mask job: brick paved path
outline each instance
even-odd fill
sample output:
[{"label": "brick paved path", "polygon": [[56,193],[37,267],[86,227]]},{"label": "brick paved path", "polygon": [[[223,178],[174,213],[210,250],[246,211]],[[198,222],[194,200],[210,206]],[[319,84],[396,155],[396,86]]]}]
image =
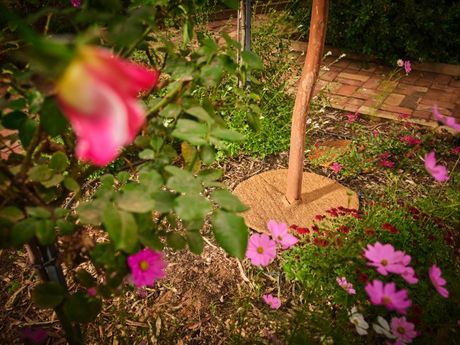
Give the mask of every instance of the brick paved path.
[{"label": "brick paved path", "polygon": [[[442,115],[455,116],[460,123],[460,66],[441,64],[413,64],[413,70],[407,77],[401,68],[394,81],[388,81],[388,77],[394,68],[381,66],[374,63],[363,65],[358,56],[352,54],[329,66],[327,70],[322,69],[315,94],[322,88],[330,103],[333,108],[390,119],[398,119],[401,114],[410,115],[413,122],[434,127],[438,125],[432,118],[432,106],[437,104]],[[236,20],[230,20],[214,21],[208,25],[208,30],[216,32],[226,31],[232,38],[236,39]],[[298,41],[291,41],[290,54],[298,55],[297,61],[299,69],[303,65],[307,43]],[[333,49],[334,55],[326,58],[324,62],[326,66],[335,60],[340,53],[337,49]],[[254,24],[264,20],[264,16],[256,16]],[[292,93],[292,83],[287,92]]]}]

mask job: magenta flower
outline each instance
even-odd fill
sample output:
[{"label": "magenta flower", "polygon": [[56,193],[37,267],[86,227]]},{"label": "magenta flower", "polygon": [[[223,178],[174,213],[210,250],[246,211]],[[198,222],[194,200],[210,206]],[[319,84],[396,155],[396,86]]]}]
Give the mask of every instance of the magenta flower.
[{"label": "magenta flower", "polygon": [[380,133],[378,130],[373,130],[372,133],[373,137],[378,137]]},{"label": "magenta flower", "polygon": [[404,280],[409,284],[415,284],[419,281],[415,274],[415,272],[413,268],[411,267],[406,267],[406,268],[402,274],[401,275]]},{"label": "magenta flower", "polygon": [[79,0],[70,0],[71,5],[76,8],[79,8],[81,5],[81,1]]},{"label": "magenta flower", "polygon": [[417,336],[417,332],[413,323],[407,321],[405,316],[399,318],[393,317],[391,321],[391,329],[392,333],[400,342],[405,343],[411,343],[413,339]]},{"label": "magenta flower", "polygon": [[137,288],[141,288],[153,285],[155,281],[165,276],[165,263],[162,258],[162,253],[154,251],[149,248],[144,248],[138,252],[128,257],[128,264],[130,268],[133,282]]},{"label": "magenta flower", "polygon": [[145,113],[141,105],[136,98],[140,91],[150,89],[156,85],[159,78],[159,71],[150,70],[115,56],[109,51],[101,48],[91,47],[84,47],[79,50],[77,56],[69,65],[56,85],[57,97],[58,102],[63,112],[70,122],[77,137],[76,154],[79,159],[92,163],[98,166],[105,166],[117,157],[122,147],[132,142],[145,121]]},{"label": "magenta flower", "polygon": [[435,152],[433,150],[425,155],[424,163],[425,167],[425,168],[432,177],[438,182],[445,182],[449,179],[448,172],[447,168],[445,166],[441,165],[437,165],[436,162]]},{"label": "magenta flower", "polygon": [[433,107],[433,114],[435,119],[440,122],[446,126],[451,128],[456,132],[460,132],[460,124],[456,122],[454,117],[446,116],[441,115],[436,104]]},{"label": "magenta flower", "polygon": [[347,293],[351,295],[355,295],[356,294],[356,290],[353,287],[352,283],[349,283],[345,277],[340,277],[342,278],[337,277],[336,280],[339,286],[343,288]]},{"label": "magenta flower", "polygon": [[415,137],[410,135],[407,135],[400,138],[401,142],[404,142],[410,146],[415,146],[421,144],[422,142],[421,140]]},{"label": "magenta flower", "polygon": [[343,167],[342,165],[336,162],[335,162],[330,165],[330,169],[334,171],[334,172],[338,174],[342,169]]},{"label": "magenta flower", "polygon": [[299,241],[296,237],[288,233],[288,225],[284,223],[278,223],[272,219],[268,223],[268,229],[270,230],[272,237],[275,241],[281,245],[282,249],[288,249],[295,245]]},{"label": "magenta flower", "polygon": [[405,314],[407,309],[411,306],[412,302],[408,297],[408,291],[404,289],[398,291],[394,282],[386,284],[379,280],[374,280],[371,282],[366,284],[365,290],[369,297],[371,302],[375,305],[383,305],[389,310],[395,310],[402,314]]},{"label": "magenta flower", "polygon": [[451,149],[451,153],[455,155],[459,155],[460,153],[460,146],[457,146]]},{"label": "magenta flower", "polygon": [[406,74],[409,74],[411,71],[412,70],[410,61],[409,60],[405,60],[407,61],[404,61],[404,67]]},{"label": "magenta flower", "polygon": [[95,287],[91,287],[87,289],[87,295],[91,297],[95,297],[97,295],[97,291]]},{"label": "magenta flower", "polygon": [[360,114],[359,113],[357,110],[354,114],[352,113],[350,113],[346,114],[347,118],[347,122],[349,123],[353,123],[358,119]]},{"label": "magenta flower", "polygon": [[277,309],[281,306],[281,302],[279,298],[275,297],[270,294],[264,294],[263,297],[264,302],[270,306],[272,310],[273,309]]},{"label": "magenta flower", "polygon": [[273,261],[276,256],[276,242],[269,237],[268,235],[264,234],[254,234],[249,238],[246,256],[250,260],[253,265],[260,266],[267,266]]},{"label": "magenta flower", "polygon": [[47,332],[44,329],[40,328],[27,327],[22,330],[21,334],[21,338],[24,342],[34,344],[38,344],[36,345],[43,344],[47,340],[48,336]]},{"label": "magenta flower", "polygon": [[367,248],[364,252],[364,256],[370,261],[368,264],[370,266],[376,267],[377,271],[381,274],[385,276],[391,273],[402,274],[405,270],[411,259],[410,256],[401,251],[395,251],[394,247],[390,244],[381,244],[380,242],[376,242],[374,246],[368,244]]},{"label": "magenta flower", "polygon": [[431,265],[433,266],[429,269],[429,276],[431,281],[433,285],[441,296],[445,298],[448,298],[449,294],[448,290],[443,286],[446,284],[445,278],[444,280],[441,276],[442,272],[441,272],[440,268],[435,265]]}]

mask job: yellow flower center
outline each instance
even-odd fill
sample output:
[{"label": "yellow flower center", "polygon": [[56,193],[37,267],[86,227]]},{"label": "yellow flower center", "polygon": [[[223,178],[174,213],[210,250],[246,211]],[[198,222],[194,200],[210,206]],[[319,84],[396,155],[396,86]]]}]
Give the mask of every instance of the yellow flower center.
[{"label": "yellow flower center", "polygon": [[139,267],[142,271],[146,272],[149,267],[149,263],[147,261],[143,260],[139,263]]},{"label": "yellow flower center", "polygon": [[264,248],[262,247],[258,247],[257,249],[257,253],[261,254],[264,253]]},{"label": "yellow flower center", "polygon": [[385,297],[382,297],[382,302],[384,305],[388,305],[391,304],[391,298],[387,296],[383,296]]},{"label": "yellow flower center", "polygon": [[398,333],[400,334],[404,334],[405,333],[405,329],[404,328],[400,326],[400,327],[397,328]]},{"label": "yellow flower center", "polygon": [[277,239],[280,241],[283,239],[282,236],[277,236]]},{"label": "yellow flower center", "polygon": [[381,265],[383,266],[387,266],[388,265],[388,261],[386,259],[382,259],[384,260],[381,260]]}]

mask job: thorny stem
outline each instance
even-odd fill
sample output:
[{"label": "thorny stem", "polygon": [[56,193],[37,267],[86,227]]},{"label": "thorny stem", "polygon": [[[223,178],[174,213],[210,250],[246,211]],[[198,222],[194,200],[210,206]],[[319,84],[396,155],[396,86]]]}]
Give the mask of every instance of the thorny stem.
[{"label": "thorny stem", "polygon": [[35,132],[29,145],[26,151],[26,155],[23,161],[21,166],[20,171],[17,177],[18,182],[22,183],[25,179],[25,174],[30,165],[32,158],[33,153],[37,147],[42,133],[42,129],[40,125],[39,125]]},{"label": "thorny stem", "polygon": [[170,91],[170,92],[163,97],[163,99],[153,106],[148,112],[146,116],[147,117],[149,117],[156,113],[162,108],[166,105],[171,102],[171,100],[175,98],[178,93],[182,90],[184,85],[184,81],[179,81],[179,86]]}]

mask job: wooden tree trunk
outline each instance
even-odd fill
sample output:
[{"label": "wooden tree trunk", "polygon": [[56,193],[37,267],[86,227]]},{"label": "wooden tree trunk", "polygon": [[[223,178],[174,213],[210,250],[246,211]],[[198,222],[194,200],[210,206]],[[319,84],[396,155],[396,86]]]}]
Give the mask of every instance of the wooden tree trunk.
[{"label": "wooden tree trunk", "polygon": [[307,53],[300,80],[297,93],[292,117],[292,121],[287,184],[286,197],[289,203],[295,203],[299,201],[301,196],[304,155],[306,128],[306,121],[309,110],[310,103],[319,71],[323,52],[326,33],[328,10],[328,0],[312,0],[312,11],[308,44]]}]

